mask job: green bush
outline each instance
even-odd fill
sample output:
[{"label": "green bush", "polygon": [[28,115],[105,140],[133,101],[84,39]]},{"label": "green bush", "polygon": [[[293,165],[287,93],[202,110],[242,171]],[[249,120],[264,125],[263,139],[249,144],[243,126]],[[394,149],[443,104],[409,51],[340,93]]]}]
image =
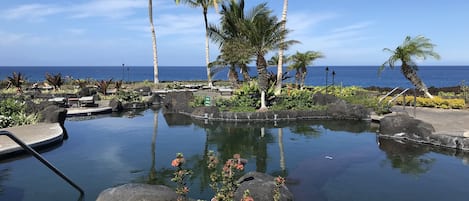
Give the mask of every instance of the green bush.
[{"label": "green bush", "polygon": [[37,123],[38,119],[38,115],[36,114],[26,114],[26,110],[25,112],[26,107],[24,103],[10,98],[11,99],[7,99],[0,101],[0,128],[4,128],[8,127],[24,125]]},{"label": "green bush", "polygon": [[313,91],[296,89],[292,89],[294,90],[288,90],[284,92],[279,96],[276,98],[275,102],[272,106],[273,111],[274,110],[306,110],[316,108],[312,100],[314,93]]},{"label": "green bush", "polygon": [[142,101],[142,97],[141,96],[138,92],[134,91],[118,91],[117,96],[118,100],[122,102],[140,102]]}]

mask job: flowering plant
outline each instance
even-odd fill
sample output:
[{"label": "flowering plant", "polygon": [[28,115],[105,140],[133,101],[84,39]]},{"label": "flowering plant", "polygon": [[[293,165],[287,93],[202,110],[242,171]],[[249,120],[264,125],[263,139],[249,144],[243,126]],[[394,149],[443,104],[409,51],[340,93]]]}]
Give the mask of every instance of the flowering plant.
[{"label": "flowering plant", "polygon": [[173,161],[172,159],[171,165],[176,168],[175,172],[173,173],[174,177],[170,181],[176,182],[177,186],[176,188],[176,192],[178,196],[177,200],[180,201],[187,200],[187,195],[189,191],[189,189],[186,184],[186,178],[191,176],[193,172],[191,170],[185,169],[183,168],[183,164],[186,162],[182,153],[178,153],[177,152],[176,157]]},{"label": "flowering plant", "polygon": [[208,157],[208,167],[212,172],[210,176],[211,183],[210,186],[215,193],[214,198],[213,196],[212,201],[221,201],[221,200],[225,201],[234,199],[234,193],[238,187],[237,180],[240,174],[244,169],[244,165],[248,162],[244,159],[241,159],[240,154],[234,154],[232,159],[228,159],[225,163],[223,167],[221,172],[217,172],[216,169],[218,165],[218,158],[213,151],[209,151],[207,155]]}]

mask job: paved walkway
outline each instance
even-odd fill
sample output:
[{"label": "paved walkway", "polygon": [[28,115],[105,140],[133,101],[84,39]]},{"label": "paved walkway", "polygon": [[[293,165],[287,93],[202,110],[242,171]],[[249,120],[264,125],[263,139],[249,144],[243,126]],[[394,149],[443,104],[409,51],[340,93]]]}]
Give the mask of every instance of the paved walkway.
[{"label": "paved walkway", "polygon": [[[27,144],[33,147],[36,147],[58,142],[63,140],[63,131],[59,124],[60,123],[40,123],[38,124],[7,128],[0,130],[5,130],[10,132],[18,138]],[[0,156],[22,150],[23,149],[8,137],[3,135],[0,138]]]},{"label": "paved walkway", "polygon": [[460,136],[469,137],[469,110],[438,109],[436,108],[426,108],[418,107],[415,109],[412,107],[405,107],[405,111],[402,106],[394,106],[391,111],[400,112],[406,111],[410,116],[428,123],[432,124],[436,131],[432,134],[444,134],[454,136]]}]

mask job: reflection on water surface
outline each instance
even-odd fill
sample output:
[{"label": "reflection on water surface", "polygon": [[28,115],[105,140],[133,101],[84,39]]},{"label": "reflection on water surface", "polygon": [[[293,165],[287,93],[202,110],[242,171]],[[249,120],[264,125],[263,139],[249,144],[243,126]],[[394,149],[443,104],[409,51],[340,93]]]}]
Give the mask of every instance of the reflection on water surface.
[{"label": "reflection on water surface", "polygon": [[[173,170],[170,163],[177,152],[182,152],[194,174],[190,181],[190,197],[208,200],[212,193],[208,187],[208,172],[204,155],[209,150],[215,150],[223,161],[238,153],[249,161],[245,171],[256,171],[286,176],[288,186],[298,200],[463,200],[467,194],[465,185],[469,178],[469,167],[460,162],[468,158],[466,154],[451,150],[440,150],[427,146],[403,143],[387,139],[377,138],[373,128],[368,122],[352,121],[291,121],[256,123],[242,123],[210,122],[195,120],[182,115],[170,114],[163,115],[158,111],[148,110],[127,115],[101,116],[97,118],[85,120],[76,119],[67,121],[65,125],[70,138],[57,148],[44,153],[44,157],[54,164],[83,188],[86,193],[84,200],[92,201],[103,189],[130,182],[140,182],[175,186],[170,180]],[[0,162],[0,200],[73,200],[78,198],[78,193],[30,156],[17,159]]]}]

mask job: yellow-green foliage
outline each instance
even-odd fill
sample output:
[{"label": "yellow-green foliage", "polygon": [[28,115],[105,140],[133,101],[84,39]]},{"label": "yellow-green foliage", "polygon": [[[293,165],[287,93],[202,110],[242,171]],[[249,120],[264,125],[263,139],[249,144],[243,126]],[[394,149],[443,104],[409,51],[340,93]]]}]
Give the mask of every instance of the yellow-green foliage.
[{"label": "yellow-green foliage", "polygon": [[[432,99],[424,97],[417,97],[416,100],[416,106],[421,107],[429,107],[447,109],[460,109],[464,108],[466,103],[464,99],[445,99],[438,96],[436,96]],[[405,105],[413,105],[414,101],[414,96],[406,96],[405,103]],[[404,96],[403,98],[402,96],[397,98],[394,102],[398,105],[403,105],[404,103]],[[387,101],[391,100],[388,97],[386,101]]]}]

